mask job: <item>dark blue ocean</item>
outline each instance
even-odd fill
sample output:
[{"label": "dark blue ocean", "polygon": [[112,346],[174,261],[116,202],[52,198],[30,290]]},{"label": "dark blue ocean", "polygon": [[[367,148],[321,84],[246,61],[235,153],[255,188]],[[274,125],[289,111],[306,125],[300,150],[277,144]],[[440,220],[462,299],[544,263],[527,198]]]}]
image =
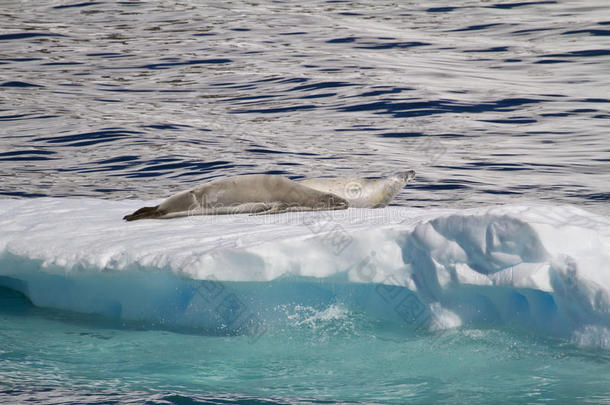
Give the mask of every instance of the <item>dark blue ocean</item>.
[{"label": "dark blue ocean", "polygon": [[[3,1],[0,11],[0,198],[16,199],[47,197],[148,200],[162,198],[216,177],[259,173],[280,174],[293,179],[326,176],[378,176],[414,168],[418,176],[392,204],[420,208],[467,208],[505,204],[570,204],[601,215],[610,215],[610,1],[592,0],[318,1],[52,1]],[[297,305],[289,310],[287,325],[269,331],[254,346],[246,337],[195,333],[134,324],[118,324],[101,316],[35,307],[23,294],[0,288],[0,403],[288,404],[297,403],[610,403],[610,356],[607,348],[586,348],[503,326],[483,328],[461,328],[433,340],[427,334],[402,336],[400,331],[338,303],[326,307]]]}]

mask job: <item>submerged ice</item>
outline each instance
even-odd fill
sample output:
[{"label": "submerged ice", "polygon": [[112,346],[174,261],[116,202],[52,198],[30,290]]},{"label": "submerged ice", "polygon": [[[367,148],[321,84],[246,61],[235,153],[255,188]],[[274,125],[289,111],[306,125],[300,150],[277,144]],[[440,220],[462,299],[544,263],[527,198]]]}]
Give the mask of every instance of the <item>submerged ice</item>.
[{"label": "submerged ice", "polygon": [[569,338],[579,343],[608,348],[610,324],[610,219],[570,206],[530,205],[485,207],[465,210],[426,210],[401,207],[323,212],[306,212],[257,217],[245,215],[203,216],[124,223],[121,216],[144,203],[140,201],[118,201],[44,198],[21,200],[0,200],[0,285],[20,291],[38,306],[96,314],[118,320],[172,328],[187,328],[214,333],[246,333],[254,338],[286,315],[282,310],[287,305],[316,308],[349,308],[412,330],[438,331],[466,324],[514,326],[545,335]]}]

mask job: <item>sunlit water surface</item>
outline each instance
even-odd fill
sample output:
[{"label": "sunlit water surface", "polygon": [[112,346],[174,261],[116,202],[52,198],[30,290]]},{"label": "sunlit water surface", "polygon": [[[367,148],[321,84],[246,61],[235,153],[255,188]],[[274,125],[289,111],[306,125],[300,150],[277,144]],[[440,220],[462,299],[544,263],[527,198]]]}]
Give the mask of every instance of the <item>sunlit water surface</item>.
[{"label": "sunlit water surface", "polygon": [[[0,194],[6,198],[49,196],[157,199],[215,177],[252,173],[280,173],[291,178],[344,175],[377,176],[407,169],[417,170],[417,179],[397,197],[396,204],[420,207],[461,207],[526,202],[569,203],[603,214],[609,214],[610,146],[610,6],[606,0],[542,1],[474,1],[437,2],[340,1],[262,2],[70,2],[4,1],[0,13]],[[32,400],[43,402],[256,403],[332,402],[437,403],[610,402],[608,352],[543,340],[512,330],[461,328],[451,337],[404,334],[337,304],[326,308],[286,308],[291,323],[268,332],[254,345],[239,336],[206,336],[110,324],[100,319],[33,308],[23,297],[4,289],[0,295],[0,400],[10,402]]]}]

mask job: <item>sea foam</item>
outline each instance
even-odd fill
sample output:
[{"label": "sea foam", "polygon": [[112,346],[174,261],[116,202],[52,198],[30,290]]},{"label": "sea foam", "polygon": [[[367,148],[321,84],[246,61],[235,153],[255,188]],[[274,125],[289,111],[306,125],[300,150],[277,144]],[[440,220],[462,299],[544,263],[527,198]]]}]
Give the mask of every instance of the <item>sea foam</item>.
[{"label": "sea foam", "polygon": [[261,333],[282,315],[280,308],[288,304],[305,306],[336,305],[357,309],[371,316],[411,328],[436,331],[468,324],[514,326],[549,336],[566,337],[578,343],[606,347],[610,325],[610,219],[572,206],[528,205],[496,206],[462,210],[395,207],[322,212],[307,212],[260,216],[239,215],[190,217],[165,220],[122,221],[122,216],[149,202],[129,200],[118,201],[72,198],[39,198],[19,200],[0,200],[0,285],[20,291],[38,306],[102,315],[110,318],[162,326],[194,328],[215,333]]}]

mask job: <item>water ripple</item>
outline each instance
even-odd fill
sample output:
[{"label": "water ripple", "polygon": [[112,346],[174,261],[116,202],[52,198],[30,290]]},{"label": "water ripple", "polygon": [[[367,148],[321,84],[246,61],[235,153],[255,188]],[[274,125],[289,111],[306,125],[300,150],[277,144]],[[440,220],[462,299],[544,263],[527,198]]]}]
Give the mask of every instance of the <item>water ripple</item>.
[{"label": "water ripple", "polygon": [[610,98],[607,6],[593,0],[576,3],[550,1],[492,2],[479,0],[445,5],[391,3],[386,1],[330,2],[319,0],[295,5],[267,1],[259,2],[172,4],[122,1],[62,2],[55,0],[50,3],[8,3],[3,7],[4,30],[0,35],[0,171],[3,183],[0,193],[7,196],[84,195],[108,198],[159,198],[196,183],[221,176],[251,173],[281,173],[293,178],[336,175],[378,176],[412,167],[419,173],[415,184],[401,193],[395,203],[414,206],[467,206],[523,200],[578,204],[609,213],[605,198],[609,182],[607,127]]}]

